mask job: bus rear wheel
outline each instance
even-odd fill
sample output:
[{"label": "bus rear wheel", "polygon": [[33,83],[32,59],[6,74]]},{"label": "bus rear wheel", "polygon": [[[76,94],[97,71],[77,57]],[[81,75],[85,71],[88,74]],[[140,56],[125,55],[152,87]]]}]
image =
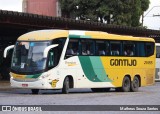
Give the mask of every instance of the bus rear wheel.
[{"label": "bus rear wheel", "polygon": [[124,92],[129,92],[130,91],[131,83],[130,78],[127,76],[125,76],[123,80],[122,86],[121,90]]},{"label": "bus rear wheel", "polygon": [[136,75],[131,83],[131,91],[133,92],[137,92],[140,84],[139,80],[137,76]]},{"label": "bus rear wheel", "polygon": [[67,94],[69,93],[69,79],[70,78],[66,77],[63,84],[62,93]]},{"label": "bus rear wheel", "polygon": [[39,93],[39,89],[31,89],[33,95],[34,94],[38,94]]}]

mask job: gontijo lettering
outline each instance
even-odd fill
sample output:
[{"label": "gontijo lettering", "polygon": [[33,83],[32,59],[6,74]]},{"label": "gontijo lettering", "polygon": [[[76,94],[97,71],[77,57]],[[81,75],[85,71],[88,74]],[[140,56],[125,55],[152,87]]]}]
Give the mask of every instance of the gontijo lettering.
[{"label": "gontijo lettering", "polygon": [[132,60],[126,59],[111,59],[110,61],[110,65],[113,66],[136,66],[137,64],[137,60],[135,59],[130,59]]}]

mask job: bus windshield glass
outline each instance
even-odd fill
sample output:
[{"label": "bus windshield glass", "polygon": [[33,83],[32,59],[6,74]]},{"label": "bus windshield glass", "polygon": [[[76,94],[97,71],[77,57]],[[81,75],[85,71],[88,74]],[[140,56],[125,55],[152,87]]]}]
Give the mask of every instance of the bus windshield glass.
[{"label": "bus windshield glass", "polygon": [[43,71],[46,67],[46,63],[47,59],[45,58],[43,58],[43,53],[45,48],[50,45],[50,42],[48,41],[44,41],[46,42],[16,42],[16,43],[13,54],[11,68],[12,71],[22,73],[32,73],[39,72]]}]

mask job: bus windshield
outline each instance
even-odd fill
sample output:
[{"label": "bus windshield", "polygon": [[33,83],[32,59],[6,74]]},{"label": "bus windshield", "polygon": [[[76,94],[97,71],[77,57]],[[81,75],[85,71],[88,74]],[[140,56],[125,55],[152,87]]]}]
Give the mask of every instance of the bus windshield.
[{"label": "bus windshield", "polygon": [[47,59],[45,58],[43,58],[43,53],[45,48],[50,45],[50,42],[49,41],[43,42],[22,42],[18,41],[15,46],[12,59],[11,70],[15,72],[24,73],[32,73],[39,72],[43,71],[46,67],[46,63]]}]

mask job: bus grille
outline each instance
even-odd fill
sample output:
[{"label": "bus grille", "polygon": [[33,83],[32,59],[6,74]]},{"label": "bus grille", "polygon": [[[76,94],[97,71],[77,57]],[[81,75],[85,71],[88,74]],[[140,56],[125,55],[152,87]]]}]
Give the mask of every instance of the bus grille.
[{"label": "bus grille", "polygon": [[38,79],[13,79],[14,81],[23,82],[31,82],[38,81]]}]

